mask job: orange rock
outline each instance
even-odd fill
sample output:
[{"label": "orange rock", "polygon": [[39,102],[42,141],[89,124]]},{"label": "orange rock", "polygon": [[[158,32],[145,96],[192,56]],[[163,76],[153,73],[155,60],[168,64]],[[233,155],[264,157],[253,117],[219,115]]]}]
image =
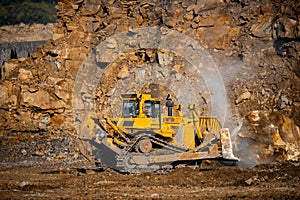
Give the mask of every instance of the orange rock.
[{"label": "orange rock", "polygon": [[144,21],[142,16],[140,15],[138,15],[137,20],[137,24],[140,25],[144,22],[142,21]]}]

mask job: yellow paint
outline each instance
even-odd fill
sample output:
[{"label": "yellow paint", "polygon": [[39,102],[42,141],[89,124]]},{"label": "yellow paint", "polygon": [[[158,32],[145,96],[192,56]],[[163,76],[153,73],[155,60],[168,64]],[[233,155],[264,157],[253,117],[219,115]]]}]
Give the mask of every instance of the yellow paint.
[{"label": "yellow paint", "polygon": [[216,118],[206,117],[199,117],[196,112],[194,104],[189,106],[189,108],[193,114],[193,119],[183,117],[181,111],[181,105],[177,105],[173,106],[175,116],[160,116],[152,115],[152,119],[150,116],[146,116],[146,112],[145,103],[154,102],[158,103],[161,101],[157,98],[152,98],[150,94],[141,94],[137,93],[135,94],[123,95],[122,99],[127,101],[132,100],[137,102],[135,107],[138,111],[135,116],[129,115],[123,118],[105,118],[107,126],[104,128],[110,137],[115,138],[110,142],[123,146],[130,143],[129,135],[139,132],[145,133],[150,132],[158,135],[174,145],[176,145],[190,149],[194,149],[196,146],[196,139],[202,141],[203,139],[203,133],[215,133],[219,132],[221,127],[219,122]]}]

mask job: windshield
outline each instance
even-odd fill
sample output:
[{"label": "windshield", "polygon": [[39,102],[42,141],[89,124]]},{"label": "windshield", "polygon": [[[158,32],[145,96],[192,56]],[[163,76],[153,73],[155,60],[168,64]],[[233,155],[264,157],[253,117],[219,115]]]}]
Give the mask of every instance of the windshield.
[{"label": "windshield", "polygon": [[138,109],[137,108],[137,102],[134,100],[123,100],[122,116],[123,118],[136,117],[136,113]]},{"label": "windshield", "polygon": [[156,118],[158,118],[160,114],[160,104],[159,102],[149,101],[145,101],[144,106],[145,109],[144,112],[147,117]]}]

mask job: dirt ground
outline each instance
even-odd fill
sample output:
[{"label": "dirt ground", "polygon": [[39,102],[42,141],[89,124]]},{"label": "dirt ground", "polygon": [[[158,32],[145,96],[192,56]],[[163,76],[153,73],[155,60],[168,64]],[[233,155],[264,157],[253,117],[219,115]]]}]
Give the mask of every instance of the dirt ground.
[{"label": "dirt ground", "polygon": [[162,172],[139,174],[121,174],[115,171],[109,169],[99,170],[91,163],[79,155],[72,151],[74,143],[73,139],[50,139],[37,134],[29,138],[17,136],[12,137],[1,135],[0,144],[0,198],[3,199],[202,199],[206,198],[213,199],[299,199],[300,195],[300,162],[294,163],[290,162],[267,164],[249,167],[234,167],[224,166],[216,161],[205,161],[197,168],[183,167],[167,172]]}]

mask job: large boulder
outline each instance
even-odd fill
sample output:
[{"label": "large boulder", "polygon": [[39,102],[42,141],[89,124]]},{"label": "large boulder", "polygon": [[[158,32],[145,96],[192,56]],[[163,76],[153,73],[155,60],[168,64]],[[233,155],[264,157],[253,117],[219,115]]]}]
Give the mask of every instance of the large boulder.
[{"label": "large boulder", "polygon": [[241,130],[240,130],[236,139],[236,144],[237,152],[242,160],[246,162],[261,163],[267,162],[275,160],[288,160],[297,161],[300,157],[300,131],[299,127],[295,125],[294,121],[290,118],[278,112],[265,111],[261,110],[255,110],[257,111],[252,111],[247,114],[243,123]]}]

